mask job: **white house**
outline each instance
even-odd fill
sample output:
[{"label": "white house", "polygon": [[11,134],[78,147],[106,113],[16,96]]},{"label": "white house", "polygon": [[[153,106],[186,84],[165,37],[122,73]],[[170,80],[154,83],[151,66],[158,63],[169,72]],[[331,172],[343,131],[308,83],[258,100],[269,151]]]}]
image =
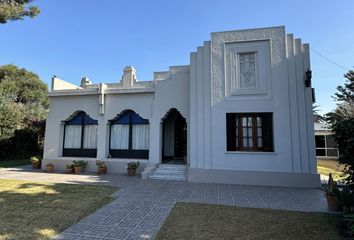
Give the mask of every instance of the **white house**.
[{"label": "white house", "polygon": [[140,161],[141,165],[139,169],[143,178],[156,178],[185,179],[195,182],[205,182],[281,186],[318,187],[320,182],[316,167],[315,145],[312,109],[312,93],[310,85],[310,72],[309,45],[301,43],[301,39],[294,39],[292,34],[286,34],[284,26],[266,28],[220,32],[212,33],[210,41],[206,41],[194,52],[190,53],[190,64],[183,66],[171,66],[169,71],[155,72],[153,81],[138,81],[135,69],[131,66],[124,68],[124,73],[120,82],[94,84],[87,78],[82,79],[80,87],[55,77],[52,80],[52,87],[49,93],[50,101],[50,111],[47,119],[43,163],[53,162],[57,171],[74,160],[85,160],[89,162],[87,171],[96,171],[95,160],[105,160],[111,172],[126,173],[126,164],[131,161]]}]

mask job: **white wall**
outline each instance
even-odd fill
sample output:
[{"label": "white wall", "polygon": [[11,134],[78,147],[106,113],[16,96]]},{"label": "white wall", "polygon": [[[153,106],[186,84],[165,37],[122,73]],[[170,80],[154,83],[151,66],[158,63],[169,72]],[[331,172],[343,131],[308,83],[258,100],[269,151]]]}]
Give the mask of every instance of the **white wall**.
[{"label": "white wall", "polygon": [[62,157],[63,125],[62,121],[67,119],[76,111],[84,111],[94,119],[98,120],[98,136],[97,159],[105,159],[111,161],[115,160],[106,159],[109,149],[109,130],[108,121],[112,119],[118,114],[125,110],[130,109],[134,111],[142,117],[149,120],[150,126],[150,137],[149,162],[154,163],[161,163],[162,148],[161,123],[163,117],[167,114],[170,109],[175,108],[188,120],[189,114],[189,98],[187,93],[189,92],[189,66],[181,66],[177,67],[171,67],[169,72],[165,74],[165,78],[155,81],[155,92],[151,91],[151,85],[148,92],[143,93],[141,88],[136,93],[132,87],[132,92],[128,93],[121,92],[113,93],[111,89],[104,96],[104,115],[99,114],[99,94],[83,95],[75,95],[72,91],[65,93],[52,92],[51,99],[50,111],[48,116],[46,129],[45,142],[44,159],[66,159]]},{"label": "white wall", "polygon": [[151,127],[151,122],[153,121],[152,112],[153,93],[131,93],[127,94],[109,94],[105,95],[105,114],[102,116],[104,120],[102,125],[98,128],[103,130],[100,133],[100,139],[99,146],[102,150],[98,150],[98,158],[104,158],[108,155],[109,141],[109,128],[107,127],[108,121],[112,119],[125,110],[130,109],[134,111],[138,114],[143,118],[148,119]]},{"label": "white wall", "polygon": [[44,158],[53,158],[57,157],[62,156],[63,138],[63,125],[62,121],[67,119],[76,112],[80,110],[85,112],[92,118],[100,121],[101,118],[98,113],[98,95],[91,95],[89,96],[75,96],[55,97],[51,97],[50,106],[50,110],[46,122],[45,140],[44,151]]},{"label": "white wall", "polygon": [[[298,62],[288,58],[287,53],[292,51],[287,48],[285,31],[284,27],[275,27],[273,28],[257,29],[212,33],[211,44],[206,42],[203,47],[198,47],[197,52],[191,54],[190,97],[190,107],[191,129],[190,133],[191,145],[191,168],[255,171],[316,173],[315,160],[311,143],[313,136],[310,127],[312,120],[310,109],[312,105],[309,93],[311,88],[304,88],[304,79],[305,65],[309,65],[309,56],[305,46],[295,42],[295,49],[301,49],[294,53]],[[228,112],[240,113],[245,112],[273,112],[274,152],[227,152],[226,145],[226,116]],[[269,48],[264,48],[266,52],[266,57],[260,59],[259,66],[269,66],[269,70],[263,70],[267,74],[260,74],[259,81],[267,81],[262,90],[256,93],[230,95],[230,87],[227,83],[227,62],[225,44],[232,44],[233,48],[256,50],[258,41],[269,41]],[[208,85],[208,76],[210,72],[211,89]],[[297,90],[297,94],[290,93],[295,86]],[[301,112],[293,110],[294,106]],[[301,130],[298,126],[305,126]],[[211,138],[210,149],[208,143]],[[208,111],[209,103],[211,111]]]},{"label": "white wall", "polygon": [[[290,125],[288,109],[289,104],[287,94],[283,89],[288,89],[287,80],[287,69],[285,55],[285,35],[284,28],[271,28],[269,29],[216,33],[212,34],[212,84],[213,88],[212,95],[212,153],[212,168],[219,169],[228,169],[256,171],[292,171],[291,149],[290,138]],[[225,85],[226,79],[224,56],[224,47],[225,43],[230,43],[237,44],[239,41],[242,46],[252,45],[258,40],[264,40],[269,39],[270,48],[272,52],[267,52],[269,59],[271,55],[270,68],[271,82],[269,88],[266,88],[265,94],[254,94],[239,96],[227,97]],[[226,130],[226,112],[273,112],[274,149],[274,153],[262,152],[253,153],[235,152],[226,152],[226,131],[220,131],[220,129]],[[266,81],[267,79],[259,75],[259,81]],[[268,64],[261,59],[260,66]]]},{"label": "white wall", "polygon": [[190,168],[199,168],[208,169],[212,168],[212,153],[211,110],[211,64],[210,51],[211,47],[210,42],[204,42],[203,46],[197,48],[197,52],[191,54],[190,85],[190,128],[187,133],[189,138],[190,145]]},{"label": "white wall", "polygon": [[[99,115],[99,108],[98,95],[80,96],[71,96],[51,97],[50,110],[47,120],[46,127],[44,153],[44,162],[49,161],[53,162],[57,159],[64,161],[67,159],[71,159],[65,163],[68,163],[73,160],[82,158],[68,158],[62,157],[63,139],[63,125],[62,121],[67,119],[75,112],[80,110],[86,112],[92,118],[98,120],[98,137],[97,158],[92,159],[89,169],[94,169],[94,161],[97,159],[105,159],[113,168],[112,162],[121,160],[107,159],[109,144],[109,130],[108,121],[112,119],[118,114],[127,109],[133,110],[142,117],[147,119],[152,120],[152,109],[153,93],[138,93],[136,94],[115,94],[105,95],[106,110],[104,115]],[[133,161],[134,159],[129,160],[121,159],[122,166],[117,166],[115,167],[117,171],[123,171],[128,161]],[[58,170],[58,167],[64,168],[66,164],[56,164]]]},{"label": "white wall", "polygon": [[51,89],[52,91],[57,90],[62,90],[75,89],[79,89],[82,88],[78,86],[71,83],[70,83],[58,78],[59,77],[54,76],[52,79],[52,84]]},{"label": "white wall", "polygon": [[189,66],[179,66],[175,67],[171,67],[169,72],[159,74],[159,79],[155,73],[155,91],[153,107],[153,114],[154,118],[151,124],[150,151],[150,163],[161,163],[162,155],[162,118],[164,118],[170,109],[174,108],[177,109],[184,118],[186,118],[187,126],[189,125],[189,94],[188,96],[189,88]]}]

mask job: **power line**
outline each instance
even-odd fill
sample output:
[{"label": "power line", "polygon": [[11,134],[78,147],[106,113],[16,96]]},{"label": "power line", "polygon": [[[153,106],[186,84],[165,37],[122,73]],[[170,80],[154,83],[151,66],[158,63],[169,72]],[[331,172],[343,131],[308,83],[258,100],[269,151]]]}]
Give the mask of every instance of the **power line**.
[{"label": "power line", "polygon": [[350,69],[340,64],[339,64],[332,60],[328,58],[322,54],[310,47],[310,50],[317,54],[319,56],[331,63],[341,68],[346,70],[347,71],[351,70]]}]

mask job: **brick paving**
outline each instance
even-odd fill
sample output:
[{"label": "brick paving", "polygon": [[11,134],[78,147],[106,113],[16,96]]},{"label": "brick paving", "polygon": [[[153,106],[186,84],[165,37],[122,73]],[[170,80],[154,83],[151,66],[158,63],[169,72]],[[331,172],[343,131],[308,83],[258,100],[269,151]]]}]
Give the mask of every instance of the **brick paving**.
[{"label": "brick paving", "polygon": [[108,185],[122,188],[112,195],[116,198],[113,201],[64,231],[55,238],[73,240],[86,239],[114,240],[121,239],[153,239],[169,214],[176,202],[190,202],[236,206],[304,211],[327,212],[326,201],[322,192],[318,189],[285,188],[271,187],[248,186],[221,184],[192,183],[180,181],[142,180],[137,177],[129,177],[117,174],[108,174],[104,176],[99,176],[91,174],[80,175],[62,174],[56,173],[48,174],[26,168],[20,169],[0,169],[0,179],[15,179],[48,182],[82,184]]}]

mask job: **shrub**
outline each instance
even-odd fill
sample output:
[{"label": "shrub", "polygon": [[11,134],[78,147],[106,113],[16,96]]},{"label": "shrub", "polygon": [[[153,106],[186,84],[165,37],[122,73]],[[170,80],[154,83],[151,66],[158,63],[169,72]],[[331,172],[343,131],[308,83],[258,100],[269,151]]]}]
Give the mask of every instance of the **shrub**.
[{"label": "shrub", "polygon": [[96,160],[96,166],[99,168],[106,168],[105,162],[100,160]]},{"label": "shrub", "polygon": [[127,169],[131,170],[135,170],[140,166],[140,162],[138,161],[136,162],[132,162],[128,163],[127,168]]},{"label": "shrub", "polygon": [[329,178],[328,181],[324,183],[322,189],[325,193],[325,195],[330,196],[336,197],[335,196],[338,194],[338,190],[339,191],[336,183],[333,179],[332,174],[332,173],[329,174]]},{"label": "shrub", "polygon": [[74,164],[66,164],[66,169],[73,169],[74,168]]},{"label": "shrub", "polygon": [[75,167],[80,167],[85,168],[88,162],[86,161],[81,160],[79,161],[73,161],[74,168]]},{"label": "shrub", "polygon": [[30,159],[32,163],[36,163],[41,161],[38,157],[34,156],[33,155]]}]

